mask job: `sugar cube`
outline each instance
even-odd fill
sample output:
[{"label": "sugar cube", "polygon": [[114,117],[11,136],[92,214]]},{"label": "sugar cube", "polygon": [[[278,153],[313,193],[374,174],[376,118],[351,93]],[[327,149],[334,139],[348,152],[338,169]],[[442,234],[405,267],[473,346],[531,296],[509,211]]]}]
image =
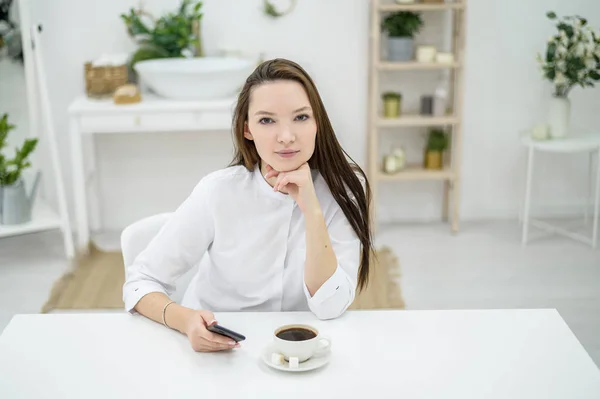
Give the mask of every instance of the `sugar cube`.
[{"label": "sugar cube", "polygon": [[271,362],[274,364],[280,365],[283,364],[284,360],[284,358],[282,354],[278,353],[272,353]]},{"label": "sugar cube", "polygon": [[292,368],[298,368],[299,363],[299,359],[296,357],[290,357],[289,360],[289,367]]}]

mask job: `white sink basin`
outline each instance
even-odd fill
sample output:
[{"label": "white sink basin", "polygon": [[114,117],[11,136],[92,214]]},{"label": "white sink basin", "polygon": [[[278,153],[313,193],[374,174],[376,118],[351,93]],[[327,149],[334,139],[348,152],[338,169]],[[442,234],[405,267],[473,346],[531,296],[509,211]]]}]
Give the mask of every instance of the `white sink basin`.
[{"label": "white sink basin", "polygon": [[202,57],[200,58],[171,58],[147,60],[136,63],[134,68],[139,75],[142,85],[147,87],[160,96],[173,99],[186,100],[207,100],[233,98],[244,84],[246,79],[256,66],[254,62],[244,59],[236,58]]}]

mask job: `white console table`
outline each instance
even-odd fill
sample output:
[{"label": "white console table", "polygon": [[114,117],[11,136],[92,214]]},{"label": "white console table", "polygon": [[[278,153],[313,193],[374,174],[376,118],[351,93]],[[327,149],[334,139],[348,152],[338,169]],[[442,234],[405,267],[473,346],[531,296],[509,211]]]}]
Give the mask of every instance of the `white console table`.
[{"label": "white console table", "polygon": [[95,228],[100,225],[100,217],[97,182],[94,178],[96,170],[94,143],[94,134],[109,134],[196,131],[210,131],[231,130],[231,122],[235,99],[212,101],[177,101],[155,97],[145,94],[141,103],[126,105],[117,105],[111,100],[94,100],[83,96],[74,100],[68,108],[70,120],[71,152],[73,172],[73,183],[77,237],[76,244],[78,252],[86,253],[89,247],[91,226]]}]

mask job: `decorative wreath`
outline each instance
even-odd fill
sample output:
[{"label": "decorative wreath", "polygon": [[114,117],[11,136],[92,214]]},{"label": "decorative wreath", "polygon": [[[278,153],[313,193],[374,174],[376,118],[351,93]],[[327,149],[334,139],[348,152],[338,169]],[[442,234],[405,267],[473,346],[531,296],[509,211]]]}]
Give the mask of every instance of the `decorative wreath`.
[{"label": "decorative wreath", "polygon": [[268,0],[263,0],[264,4],[264,8],[263,9],[265,14],[271,17],[276,18],[281,17],[288,14],[292,12],[296,4],[297,0],[290,0],[290,4],[286,10],[284,11],[280,11]]}]

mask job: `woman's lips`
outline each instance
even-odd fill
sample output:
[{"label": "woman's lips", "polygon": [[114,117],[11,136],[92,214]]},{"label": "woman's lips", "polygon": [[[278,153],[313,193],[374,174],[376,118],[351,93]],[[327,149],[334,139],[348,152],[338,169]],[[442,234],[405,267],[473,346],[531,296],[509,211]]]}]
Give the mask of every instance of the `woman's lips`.
[{"label": "woman's lips", "polygon": [[284,158],[291,158],[295,156],[299,151],[293,150],[282,150],[284,151],[280,151],[276,152],[278,155]]}]

